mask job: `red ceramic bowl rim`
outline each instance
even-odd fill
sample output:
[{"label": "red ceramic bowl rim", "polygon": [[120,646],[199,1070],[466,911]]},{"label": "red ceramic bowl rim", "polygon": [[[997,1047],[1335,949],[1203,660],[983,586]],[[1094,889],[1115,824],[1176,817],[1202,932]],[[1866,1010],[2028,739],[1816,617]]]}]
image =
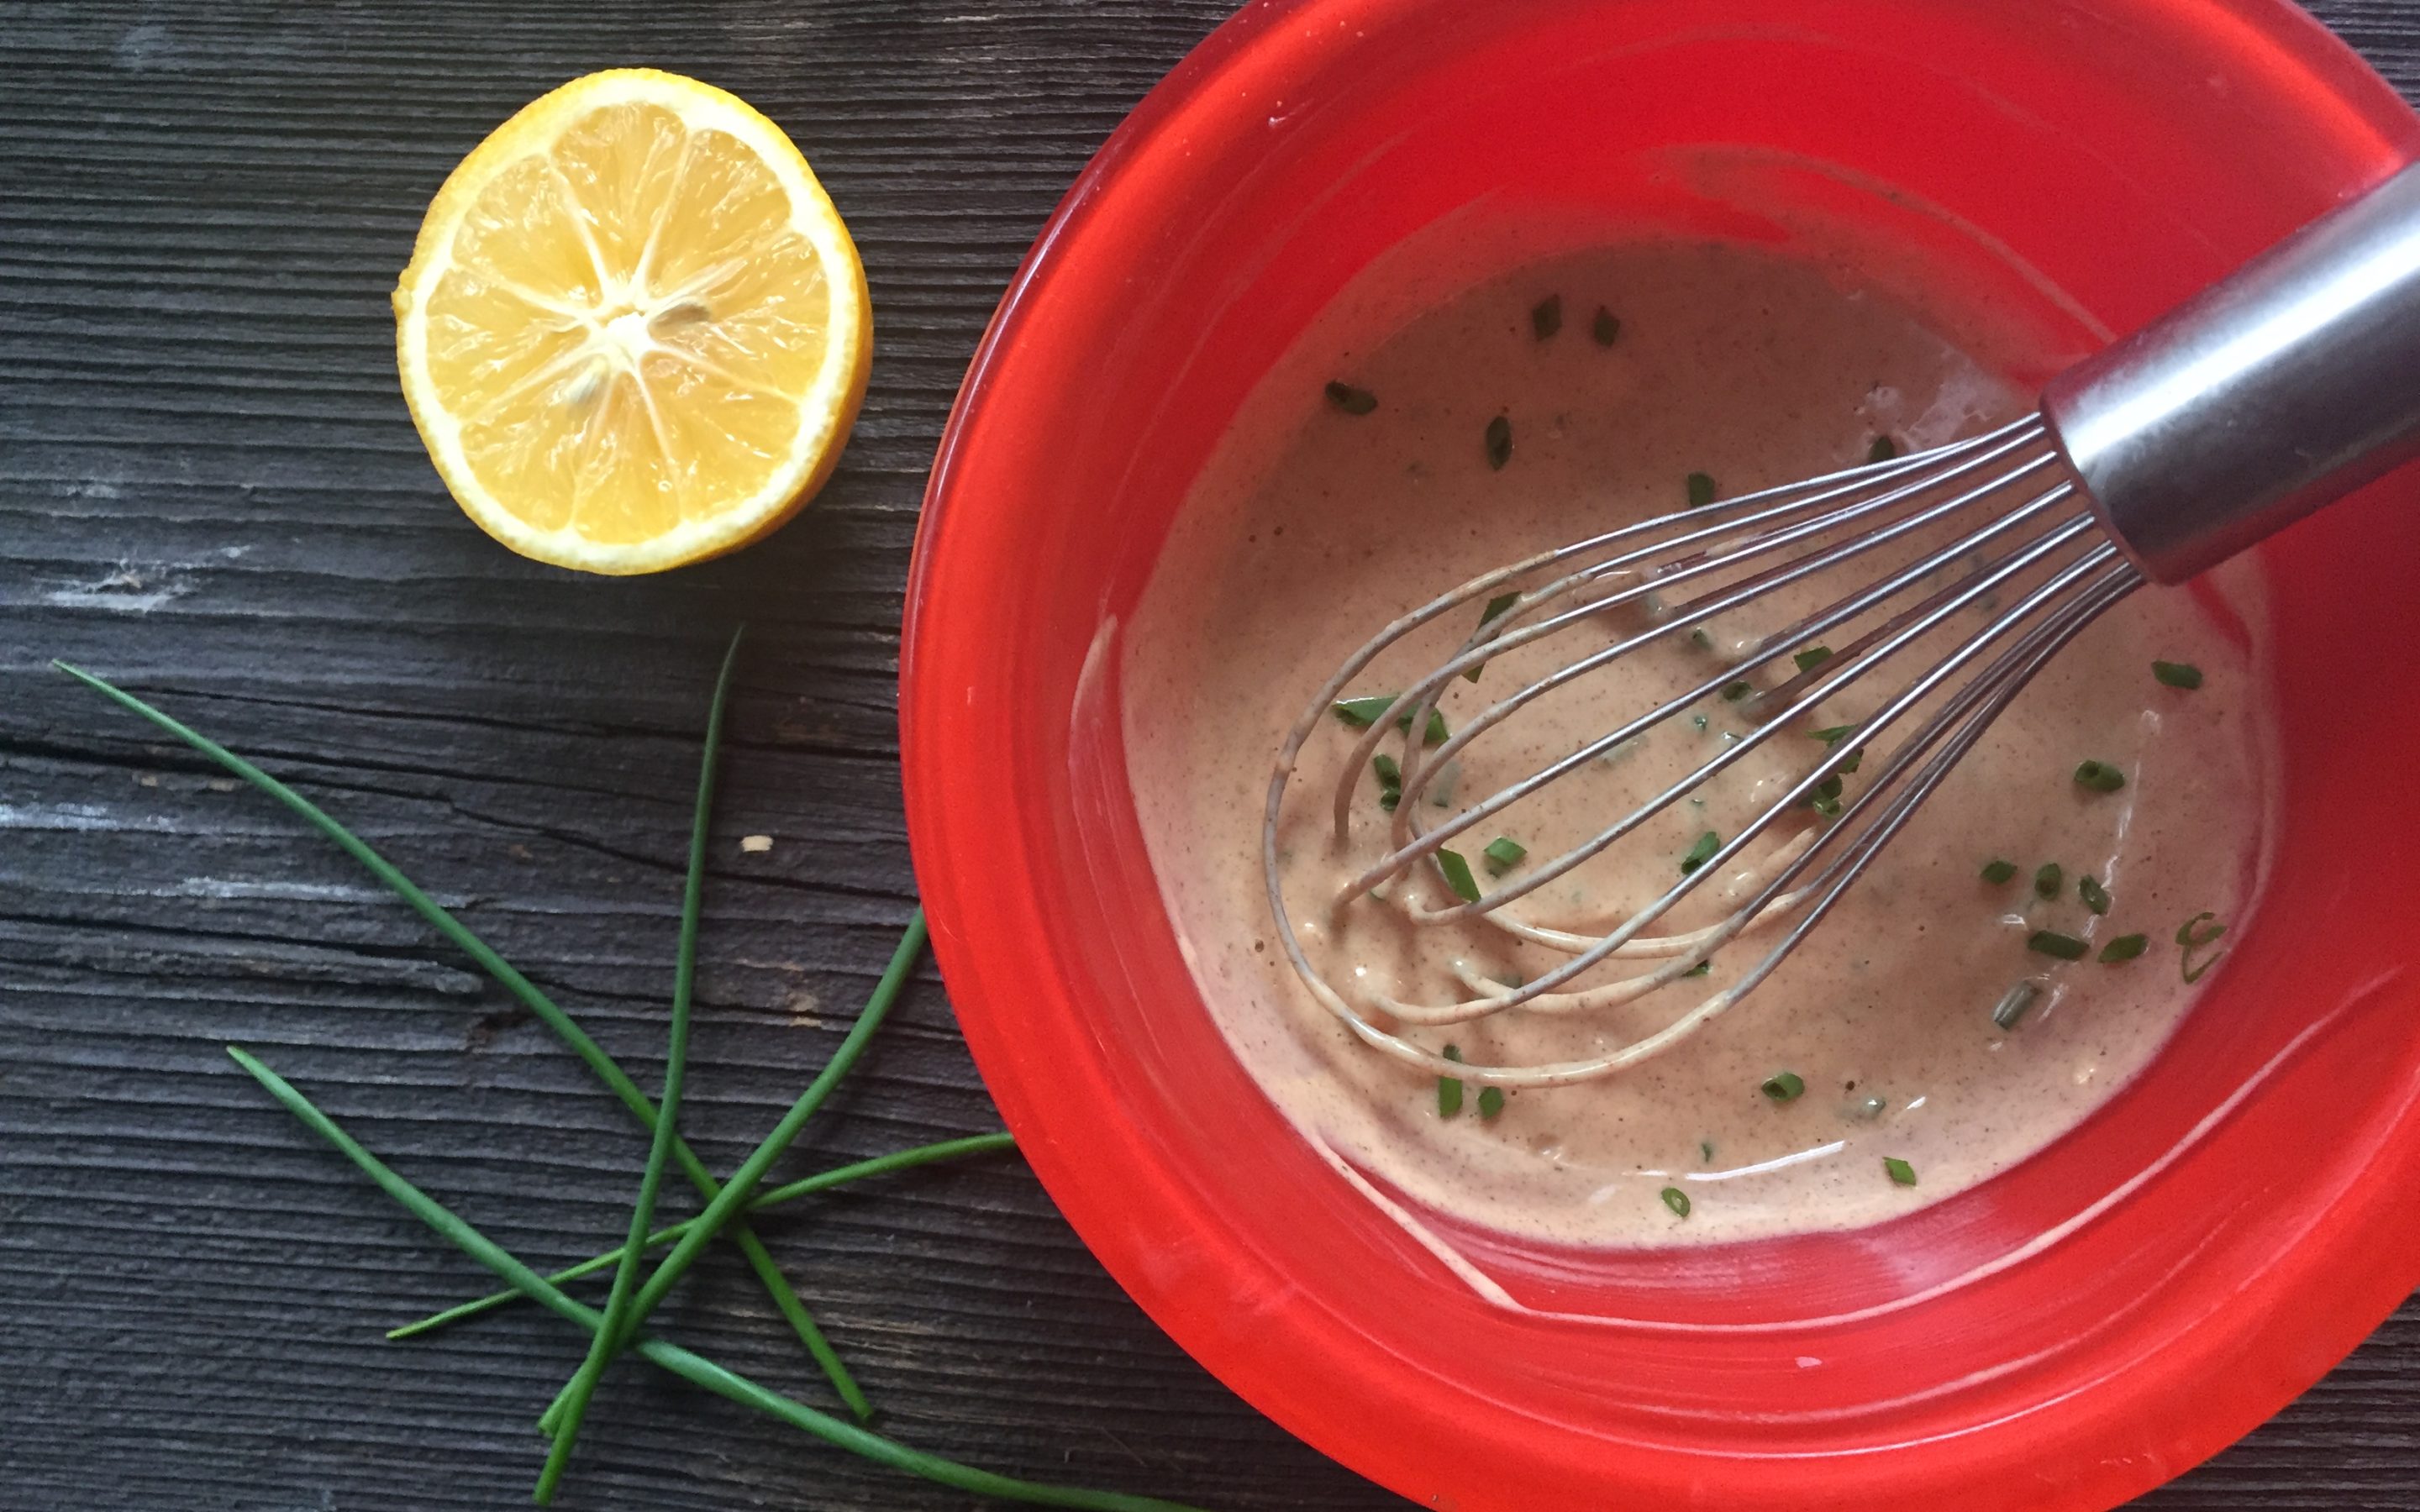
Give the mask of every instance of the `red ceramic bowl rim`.
[{"label": "red ceramic bowl rim", "polygon": [[[962,823],[938,795],[977,780],[988,754],[948,724],[930,701],[961,682],[928,643],[925,621],[939,524],[976,488],[967,445],[992,389],[997,358],[1021,342],[1049,339],[1030,316],[1065,246],[1083,238],[1093,211],[1167,144],[1162,129],[1233,62],[1280,41],[1313,13],[1370,0],[1259,0],[1225,22],[1145,96],[1074,181],[1017,270],[974,356],[940,440],[923,503],[907,590],[900,680],[903,773],[911,846],[939,957],[977,1065],[1029,1161],[1068,1221],[1122,1287],[1194,1358],[1265,1414],[1365,1474],[1398,1488],[1414,1480],[1418,1456],[1404,1435],[1378,1422],[1343,1443],[1333,1431],[1338,1395],[1392,1400],[1375,1378],[1388,1361],[1328,1356],[1318,1372],[1301,1371],[1295,1351],[1305,1334],[1337,1341],[1333,1320],[1274,1275],[1252,1246],[1215,1226],[1115,1099],[1036,1095],[1063,1071],[1011,1032],[985,1005],[1013,1003],[1021,1018],[1076,1016],[1076,995],[1047,952],[1022,948],[1020,932],[1039,924],[1016,889],[997,887],[1001,833]],[[2277,1411],[2371,1333],[2420,1283],[2420,1245],[2406,1243],[2414,1227],[2373,1183],[2287,1251],[2233,1306],[2207,1313],[2195,1332],[2230,1332],[2239,1384],[2198,1404],[2180,1400],[2176,1381],[2148,1370],[2095,1400],[2104,1427],[2192,1451],[2148,1479],[2138,1467],[2110,1468],[2095,1484],[2125,1495],[2206,1458]],[[2388,138],[2412,134],[2412,112],[2391,86],[2333,33],[2286,0],[2111,0],[2114,6],[2192,17],[2191,26],[2257,34],[2275,66],[2291,67]],[[1185,1301],[1205,1272],[1223,1272],[1230,1290],[1268,1294],[1258,1339],[1210,1327]],[[1185,1235],[1191,1249],[1190,1281],[1146,1263],[1149,1236]],[[1127,1167],[1114,1188],[1078,1175],[1112,1151]],[[1963,1458],[1955,1440],[1931,1447],[1943,1460]]]}]

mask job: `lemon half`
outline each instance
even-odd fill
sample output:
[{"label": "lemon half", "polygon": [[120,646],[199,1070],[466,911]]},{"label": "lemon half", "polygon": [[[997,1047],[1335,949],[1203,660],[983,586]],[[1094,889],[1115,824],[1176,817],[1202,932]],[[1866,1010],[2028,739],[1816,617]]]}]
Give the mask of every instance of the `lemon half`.
[{"label": "lemon half", "polygon": [[864,394],[871,357],[871,310],[862,269],[849,234],[803,157],[779,127],[732,94],[686,77],[650,69],[615,69],[578,78],[531,103],[492,132],[455,169],[430,205],[394,297],[400,374],[407,403],[439,472],[468,516],[512,550],[559,565],[612,575],[659,571],[730,550],[765,535],[793,515],[830,476]]}]

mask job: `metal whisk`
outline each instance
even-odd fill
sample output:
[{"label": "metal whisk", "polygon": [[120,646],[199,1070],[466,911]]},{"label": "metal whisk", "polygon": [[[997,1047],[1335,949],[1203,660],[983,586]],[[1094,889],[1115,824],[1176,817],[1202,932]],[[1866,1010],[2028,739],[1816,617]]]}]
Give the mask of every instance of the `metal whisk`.
[{"label": "metal whisk", "polygon": [[[2145,582],[2180,583],[2420,453],[2420,165],[2307,227],[2194,301],[2054,380],[2035,414],[1983,436],[1619,528],[1481,574],[1388,625],[1339,668],[1287,734],[1268,790],[1263,834],[1265,884],[1283,949],[1321,1003],[1371,1046],[1438,1074],[1516,1088],[1570,1084],[1613,1073],[1673,1047],[1757,987],[1820,922],[2031,678],[2091,622]],[[1333,799],[1340,844],[1358,784],[1383,742],[1398,740],[1400,784],[1387,851],[1323,905],[1338,910],[1425,865],[1456,888],[1450,906],[1399,905],[1419,926],[1476,920],[1568,958],[1523,983],[1503,983],[1458,964],[1459,996],[1427,1003],[1331,983],[1305,954],[1280,882],[1279,819],[1298,755],[1354,678],[1410,633],[1484,600],[1490,612],[1451,656],[1413,681],[1358,739]],[[1570,873],[1909,647],[1979,609],[1989,617],[1933,661],[1921,664],[1778,800],[1608,933],[1585,933],[1526,923],[1505,907]],[[1625,817],[1489,891],[1448,872],[1438,853],[1464,832],[1838,629],[1854,636],[1836,651],[1793,662],[1786,681],[1744,694],[1755,728]],[[1424,829],[1423,796],[1450,779],[1461,751],[1546,695],[1722,613],[1749,609],[1785,588],[1816,594],[1822,606],[1753,641],[1746,656]],[[1682,980],[1743,933],[1781,931],[1764,958],[1656,1031],[1584,1060],[1494,1067],[1444,1059],[1383,1025],[1454,1025],[1502,1012],[1571,1013],[1625,1003]],[[1587,625],[1602,628],[1624,609],[1642,626],[1526,683],[1432,746],[1437,698],[1455,677]],[[1713,924],[1675,933],[1646,933],[1703,884],[1776,828],[1787,838],[1751,867],[1748,898]],[[1578,979],[1613,958],[1659,962],[1637,976],[1584,986]],[[1855,566],[1894,546],[1912,559],[1858,581]],[[1887,754],[1866,763],[1867,749],[1901,723],[1909,727]],[[1870,774],[1845,803],[1839,779],[1849,770]],[[1812,804],[1832,822],[1801,827]]]}]

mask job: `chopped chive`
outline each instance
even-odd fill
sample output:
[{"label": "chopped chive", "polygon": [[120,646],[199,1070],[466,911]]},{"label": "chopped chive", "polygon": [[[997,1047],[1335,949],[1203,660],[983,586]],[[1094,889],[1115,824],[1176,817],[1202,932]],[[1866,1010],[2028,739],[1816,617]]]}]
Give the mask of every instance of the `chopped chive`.
[{"label": "chopped chive", "polygon": [[1727,685],[1722,690],[1722,696],[1726,701],[1738,702],[1747,697],[1755,691],[1753,684],[1745,680],[1737,680]]},{"label": "chopped chive", "polygon": [[1686,475],[1684,482],[1685,493],[1689,508],[1704,508],[1715,501],[1717,490],[1715,480],[1709,474],[1701,471],[1694,471]]},{"label": "chopped chive", "polygon": [[1719,850],[1721,841],[1715,832],[1709,830],[1701,833],[1680,862],[1681,871],[1685,874],[1692,873],[1702,866]]},{"label": "chopped chive", "polygon": [[1477,1100],[1478,1112],[1482,1119],[1492,1120],[1501,1114],[1505,1101],[1505,1095],[1501,1089],[1494,1086],[1486,1086],[1479,1092]]},{"label": "chopped chive", "polygon": [[1512,439],[1509,417],[1500,414],[1489,421],[1484,433],[1484,448],[1486,458],[1491,470],[1501,471],[1508,463],[1512,453]]},{"label": "chopped chive", "polygon": [[[1463,1104],[1464,1085],[1461,1079],[1440,1075],[1437,1082],[1437,1103],[1440,1119],[1451,1119],[1458,1115]],[[1442,1051],[1443,1058],[1459,1063],[1463,1057],[1457,1045],[1448,1044]]]},{"label": "chopped chive", "polygon": [[1853,749],[1837,769],[1840,775],[1851,775],[1858,771],[1862,764],[1864,747],[1859,747]]},{"label": "chopped chive", "polygon": [[[1339,702],[1331,706],[1331,711],[1340,721],[1352,728],[1366,728],[1387,714],[1397,702],[1399,695],[1387,694],[1361,697]],[[1440,745],[1449,737],[1450,732],[1439,711],[1433,708],[1424,732],[1424,745]],[[1411,710],[1396,717],[1397,728],[1409,732]]]},{"label": "chopped chive", "polygon": [[1709,726],[1708,717],[1701,713],[1691,716],[1693,727],[1701,732],[1707,730]]},{"label": "chopped chive", "polygon": [[1386,694],[1349,699],[1333,704],[1331,711],[1340,721],[1353,728],[1365,728],[1373,724],[1393,706],[1398,695]]},{"label": "chopped chive", "polygon": [[2057,898],[2064,887],[2064,869],[2056,862],[2046,863],[2037,870],[2034,879],[2034,887],[2037,895],[2045,900]]},{"label": "chopped chive", "polygon": [[2015,864],[2005,859],[1995,857],[1985,864],[1981,871],[1981,878],[1992,885],[2001,885],[2014,879],[2019,870]]},{"label": "chopped chive", "polygon": [[2111,895],[2097,879],[2089,875],[2079,877],[2078,891],[2080,899],[2095,916],[2104,916],[2109,913],[2112,903]]},{"label": "chopped chive", "polygon": [[1326,396],[1332,406],[1346,414],[1357,416],[1366,415],[1373,411],[1377,406],[1375,396],[1371,391],[1345,383],[1340,380],[1330,380],[1326,386]]},{"label": "chopped chive", "polygon": [[1710,651],[1714,649],[1714,641],[1709,632],[1703,626],[1692,630],[1689,640],[1700,649]]},{"label": "chopped chive", "polygon": [[1621,329],[1621,321],[1606,307],[1600,306],[1596,312],[1592,326],[1592,335],[1596,343],[1602,347],[1611,347],[1617,339]]},{"label": "chopped chive", "polygon": [[[1506,612],[1518,601],[1520,594],[1516,592],[1492,597],[1484,608],[1478,625],[1482,628]],[[1466,680],[1475,684],[1479,682],[1485,664],[1483,662],[1466,671],[1463,674]]]},{"label": "chopped chive", "polygon": [[1806,1087],[1803,1078],[1795,1072],[1784,1071],[1770,1077],[1761,1084],[1761,1092],[1776,1103],[1784,1103],[1793,1101],[1803,1094]]},{"label": "chopped chive", "polygon": [[1842,789],[1841,777],[1836,773],[1828,777],[1801,800],[1801,806],[1808,808],[1826,817],[1838,817],[1841,810],[1840,799]]},{"label": "chopped chive", "polygon": [[1896,442],[1887,435],[1876,435],[1869,449],[1867,458],[1868,464],[1876,464],[1895,459],[1900,454]]},{"label": "chopped chive", "polygon": [[1699,1147],[1702,1160],[1710,1161],[1714,1158],[1714,1147],[1711,1141],[1700,1140]]},{"label": "chopped chive", "polygon": [[1678,1187],[1668,1186],[1662,1189],[1660,1196],[1663,1202],[1676,1216],[1685,1219],[1690,1215],[1691,1202],[1687,1195]]},{"label": "chopped chive", "polygon": [[1834,654],[1828,646],[1818,644],[1794,654],[1793,661],[1799,671],[1803,673],[1810,671],[1832,657]]},{"label": "chopped chive", "polygon": [[1391,812],[1399,806],[1402,794],[1402,775],[1400,765],[1393,757],[1382,753],[1373,756],[1372,764],[1379,784],[1379,800],[1381,808]]},{"label": "chopped chive", "polygon": [[2148,935],[2140,933],[2117,937],[2108,942],[2100,952],[2099,959],[2102,964],[2119,964],[2133,960],[2142,955],[2148,948]]},{"label": "chopped chive", "polygon": [[1551,338],[1559,332],[1562,322],[1562,301],[1559,294],[1550,295],[1534,306],[1529,314],[1535,339],[1542,341]]},{"label": "chopped chive", "polygon": [[1884,1157],[1883,1165],[1890,1180],[1896,1184],[1911,1187],[1917,1185],[1916,1174],[1911,1164],[1902,1159],[1895,1157]]},{"label": "chopped chive", "polygon": [[1709,975],[1711,971],[1711,961],[1700,963],[1683,975],[1687,977],[1697,977]]},{"label": "chopped chive", "polygon": [[2104,794],[2117,792],[2125,786],[2126,779],[2123,770],[2113,764],[2097,760],[2086,760],[2074,769],[2073,779],[2077,784],[2091,791]]},{"label": "chopped chive", "polygon": [[1527,855],[1526,847],[1508,837],[1499,836],[1486,845],[1481,853],[1492,874],[1499,875],[1520,862]]},{"label": "chopped chive", "polygon": [[2186,690],[2199,689],[2203,682],[2203,671],[2194,664],[2153,660],[2152,665],[2155,679],[2164,686]]},{"label": "chopped chive", "polygon": [[1992,1012],[1993,1024],[2004,1030],[2015,1028],[2040,995],[2040,984],[2029,979],[2016,983],[2005,994]]},{"label": "chopped chive", "polygon": [[1835,745],[1859,728],[1857,724],[1844,724],[1808,733],[1809,737],[1823,742],[1827,747]]},{"label": "chopped chive", "polygon": [[2039,953],[2068,961],[2081,960],[2087,952],[2088,947],[2086,941],[2064,933],[2044,930],[2034,932],[2027,941],[2027,948]]},{"label": "chopped chive", "polygon": [[2181,948],[2180,969],[2182,980],[2188,984],[2195,983],[2218,959],[2215,955],[2195,967],[2192,959],[2196,950],[2214,942],[2227,932],[2224,923],[2215,923],[2206,930],[2198,928],[2207,920],[2212,920],[2217,916],[2205,910],[2180,927],[2174,938]]},{"label": "chopped chive", "polygon": [[1466,903],[1477,903],[1481,896],[1481,891],[1465,857],[1450,848],[1440,847],[1436,854],[1439,868],[1453,891]]}]

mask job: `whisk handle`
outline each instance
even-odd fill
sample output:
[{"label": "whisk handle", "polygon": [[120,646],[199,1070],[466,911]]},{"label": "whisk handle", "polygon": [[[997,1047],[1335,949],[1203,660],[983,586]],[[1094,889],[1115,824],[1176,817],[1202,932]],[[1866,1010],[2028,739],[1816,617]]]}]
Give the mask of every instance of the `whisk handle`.
[{"label": "whisk handle", "polygon": [[2172,583],[2190,578],[2420,453],[2420,164],[2412,164],[2361,198],[2324,216],[2192,301],[2055,379],[2043,394],[2043,415],[2115,537],[2153,581]]}]

